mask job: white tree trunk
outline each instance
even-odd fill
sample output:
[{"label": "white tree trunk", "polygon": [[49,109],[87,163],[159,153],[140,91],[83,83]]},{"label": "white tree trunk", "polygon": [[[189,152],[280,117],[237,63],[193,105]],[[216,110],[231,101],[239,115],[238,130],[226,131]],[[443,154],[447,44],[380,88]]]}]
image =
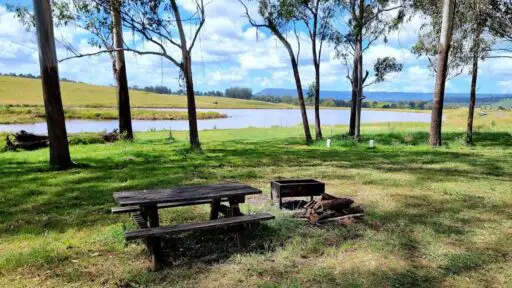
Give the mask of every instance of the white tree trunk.
[{"label": "white tree trunk", "polygon": [[438,56],[436,80],[433,99],[433,105],[431,121],[430,138],[430,144],[433,146],[438,146],[442,145],[441,133],[445,88],[448,65],[449,52],[451,43],[453,20],[456,0],[444,0],[443,8],[441,34],[438,51]]}]

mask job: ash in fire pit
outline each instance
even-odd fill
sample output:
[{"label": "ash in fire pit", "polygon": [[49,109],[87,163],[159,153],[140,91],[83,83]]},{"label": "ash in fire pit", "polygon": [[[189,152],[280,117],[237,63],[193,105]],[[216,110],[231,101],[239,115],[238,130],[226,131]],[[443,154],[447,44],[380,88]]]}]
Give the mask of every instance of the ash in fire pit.
[{"label": "ash in fire pit", "polygon": [[303,200],[292,200],[290,201],[282,202],[281,207],[282,209],[291,210],[296,210],[303,209],[305,205],[306,205],[310,202]]}]

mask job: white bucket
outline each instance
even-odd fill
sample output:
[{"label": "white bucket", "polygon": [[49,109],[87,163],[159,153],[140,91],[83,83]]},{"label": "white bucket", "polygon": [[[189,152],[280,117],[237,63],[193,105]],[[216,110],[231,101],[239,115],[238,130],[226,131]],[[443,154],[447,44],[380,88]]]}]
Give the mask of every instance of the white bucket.
[{"label": "white bucket", "polygon": [[327,147],[331,147],[331,139],[327,139],[326,144]]}]

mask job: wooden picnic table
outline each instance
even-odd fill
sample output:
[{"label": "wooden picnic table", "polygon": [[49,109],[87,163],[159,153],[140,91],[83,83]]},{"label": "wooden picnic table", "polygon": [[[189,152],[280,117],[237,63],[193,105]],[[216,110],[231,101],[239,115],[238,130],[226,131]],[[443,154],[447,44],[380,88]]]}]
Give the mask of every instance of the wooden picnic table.
[{"label": "wooden picnic table", "polygon": [[[119,206],[140,206],[140,214],[147,228],[151,228],[160,227],[160,223],[158,211],[158,205],[175,203],[179,206],[210,203],[211,207],[210,216],[210,220],[214,220],[218,218],[220,212],[229,217],[243,216],[239,207],[239,203],[245,203],[245,195],[262,194],[261,190],[241,183],[224,183],[220,184],[181,187],[169,189],[159,189],[117,192],[112,195]],[[153,255],[153,261],[155,269],[159,269],[163,260],[161,241],[160,237],[148,237],[146,243]],[[221,205],[221,201],[227,199],[229,206]]]}]

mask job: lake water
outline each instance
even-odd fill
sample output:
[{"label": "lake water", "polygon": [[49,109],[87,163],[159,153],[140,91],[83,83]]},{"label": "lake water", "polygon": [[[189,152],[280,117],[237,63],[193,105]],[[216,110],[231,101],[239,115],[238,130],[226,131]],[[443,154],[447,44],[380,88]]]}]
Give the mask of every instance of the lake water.
[{"label": "lake water", "polygon": [[[296,125],[302,123],[300,110],[296,109],[198,109],[198,111],[216,111],[220,113],[226,114],[229,118],[220,119],[198,120],[198,126],[200,130],[221,129],[233,129],[251,127],[269,127],[276,126],[287,127]],[[389,122],[430,122],[430,115],[426,113],[417,113],[386,111],[379,111],[363,110],[362,115],[362,123]],[[118,128],[118,120],[66,120],[67,133],[111,131]],[[132,120],[133,131],[164,130],[188,130],[188,120]],[[350,110],[321,109],[321,117],[322,125],[336,125],[349,124]],[[15,132],[22,130],[34,133],[43,134],[47,133],[46,122],[29,124],[0,124],[0,132]],[[308,119],[311,125],[314,125],[314,110],[308,110]],[[168,109],[162,108],[153,110],[182,110],[187,111],[184,109]]]}]

